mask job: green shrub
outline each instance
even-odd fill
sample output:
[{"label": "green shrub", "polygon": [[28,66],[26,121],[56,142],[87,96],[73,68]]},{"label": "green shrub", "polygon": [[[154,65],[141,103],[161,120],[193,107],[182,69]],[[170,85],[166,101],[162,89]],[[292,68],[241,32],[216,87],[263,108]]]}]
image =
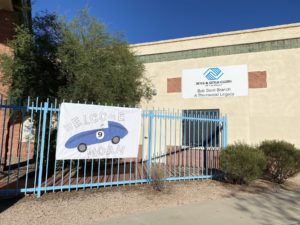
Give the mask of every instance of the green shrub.
[{"label": "green shrub", "polygon": [[266,166],[266,160],[263,152],[258,149],[243,143],[236,143],[232,145],[229,145],[225,150],[221,152],[220,161],[220,166],[222,171],[224,172],[225,178],[228,182],[240,184],[247,184],[256,179],[260,178],[263,174],[263,172]]},{"label": "green shrub", "polygon": [[259,147],[264,153],[266,157],[267,161],[266,177],[272,181],[278,183],[282,183],[289,177],[293,175],[300,170],[300,152],[296,149],[294,145],[285,141],[272,140],[268,140],[262,142]]}]

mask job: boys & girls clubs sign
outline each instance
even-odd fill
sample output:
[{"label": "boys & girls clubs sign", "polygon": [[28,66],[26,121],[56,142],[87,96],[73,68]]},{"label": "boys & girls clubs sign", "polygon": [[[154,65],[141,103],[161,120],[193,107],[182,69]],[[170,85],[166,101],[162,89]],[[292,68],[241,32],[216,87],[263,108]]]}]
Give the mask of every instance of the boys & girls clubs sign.
[{"label": "boys & girls clubs sign", "polygon": [[182,94],[183,98],[195,98],[218,97],[241,96],[248,96],[248,74],[247,65],[234,65],[234,66],[203,68],[195,69],[183,70],[182,77]]}]

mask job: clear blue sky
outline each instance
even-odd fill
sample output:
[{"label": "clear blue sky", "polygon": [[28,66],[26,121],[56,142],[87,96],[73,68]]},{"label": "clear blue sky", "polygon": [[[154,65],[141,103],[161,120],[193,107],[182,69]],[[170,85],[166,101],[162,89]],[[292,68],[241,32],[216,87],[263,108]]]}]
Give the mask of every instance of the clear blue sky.
[{"label": "clear blue sky", "polygon": [[80,9],[87,7],[90,9],[90,13],[101,21],[106,24],[108,31],[113,32],[122,32],[129,43],[137,43],[169,39],[222,32],[276,25],[300,22],[300,0],[33,0],[33,16],[37,12],[43,10],[54,11],[68,19],[72,19]]}]

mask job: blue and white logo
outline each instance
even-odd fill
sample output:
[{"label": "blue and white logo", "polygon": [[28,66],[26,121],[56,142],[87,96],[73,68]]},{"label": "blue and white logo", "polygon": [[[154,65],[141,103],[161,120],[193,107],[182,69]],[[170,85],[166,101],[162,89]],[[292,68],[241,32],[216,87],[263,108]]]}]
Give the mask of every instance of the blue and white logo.
[{"label": "blue and white logo", "polygon": [[218,68],[209,68],[204,72],[204,76],[209,80],[218,80],[224,73]]}]

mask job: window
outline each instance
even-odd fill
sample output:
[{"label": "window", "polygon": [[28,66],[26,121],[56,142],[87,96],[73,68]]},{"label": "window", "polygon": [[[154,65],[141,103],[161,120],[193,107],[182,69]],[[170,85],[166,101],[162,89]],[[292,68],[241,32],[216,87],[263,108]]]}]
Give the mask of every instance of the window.
[{"label": "window", "polygon": [[199,147],[219,147],[220,141],[220,132],[221,126],[218,121],[210,121],[200,120],[200,118],[211,119],[220,119],[220,114],[219,109],[194,109],[190,110],[183,110],[183,114],[184,118],[182,122],[182,146]]}]

